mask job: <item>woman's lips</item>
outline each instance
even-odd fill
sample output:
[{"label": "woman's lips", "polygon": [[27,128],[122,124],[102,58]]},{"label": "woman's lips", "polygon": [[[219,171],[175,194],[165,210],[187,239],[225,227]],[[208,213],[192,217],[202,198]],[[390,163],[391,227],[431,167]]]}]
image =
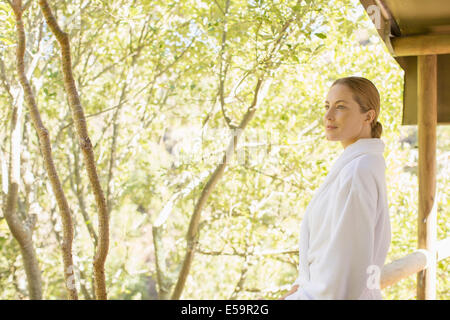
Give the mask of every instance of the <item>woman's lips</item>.
[{"label": "woman's lips", "polygon": [[338,127],[331,126],[327,126],[326,129],[329,130],[335,129]]}]

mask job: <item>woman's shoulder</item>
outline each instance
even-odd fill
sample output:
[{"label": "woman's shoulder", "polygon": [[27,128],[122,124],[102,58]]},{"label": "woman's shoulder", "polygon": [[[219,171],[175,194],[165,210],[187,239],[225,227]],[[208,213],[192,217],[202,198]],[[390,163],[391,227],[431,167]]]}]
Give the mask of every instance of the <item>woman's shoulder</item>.
[{"label": "woman's shoulder", "polygon": [[360,156],[354,159],[344,166],[339,174],[340,178],[341,184],[356,179],[378,179],[384,177],[385,167],[385,163],[384,159],[382,155],[368,153]]},{"label": "woman's shoulder", "polygon": [[382,170],[384,171],[386,167],[384,158],[382,154],[367,153],[356,159],[355,168],[356,172],[359,173],[365,173],[374,172],[378,173],[381,169]]}]

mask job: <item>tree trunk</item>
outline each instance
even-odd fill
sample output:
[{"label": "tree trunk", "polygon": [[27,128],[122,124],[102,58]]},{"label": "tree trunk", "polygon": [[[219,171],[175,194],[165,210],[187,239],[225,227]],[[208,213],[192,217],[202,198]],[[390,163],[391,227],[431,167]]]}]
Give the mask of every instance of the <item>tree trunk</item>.
[{"label": "tree trunk", "polygon": [[[42,282],[41,275],[32,240],[32,230],[27,229],[23,222],[19,218],[16,213],[17,209],[18,193],[19,186],[17,182],[14,178],[9,180],[9,184],[6,207],[4,213],[5,218],[13,236],[19,244],[24,265],[24,267],[27,278],[29,297],[32,300],[42,300]],[[15,170],[15,166],[20,164],[20,161],[14,161],[17,163],[9,167],[13,170]]]},{"label": "tree trunk", "polygon": [[[72,256],[73,227],[70,209],[66,198],[53,161],[50,139],[48,131],[43,124],[40,115],[31,86],[28,81],[25,71],[24,62],[24,57],[26,45],[25,33],[22,18],[23,9],[22,8],[22,1],[18,0],[13,2],[12,6],[16,19],[18,43],[17,50],[17,70],[20,83],[23,89],[25,100],[30,112],[30,115],[38,136],[40,144],[40,148],[44,158],[45,167],[57,202],[60,210],[63,228],[63,236],[62,249],[64,269],[65,284],[68,292],[69,298],[74,300],[78,299],[77,291],[75,285],[74,268]],[[27,247],[22,249],[23,252],[30,252],[27,242]]]},{"label": "tree trunk", "polygon": [[95,293],[97,299],[106,300],[107,298],[104,265],[107,257],[109,245],[109,222],[108,211],[105,198],[97,172],[92,145],[87,131],[86,120],[73,76],[72,71],[70,44],[68,34],[61,30],[46,0],[39,0],[39,5],[47,24],[56,38],[59,44],[61,52],[61,59],[65,90],[68,97],[69,104],[79,140],[85,165],[99,211],[98,228],[98,233],[99,241],[97,246],[93,265],[94,269]]},{"label": "tree trunk", "polygon": [[4,209],[4,216],[10,230],[14,238],[19,244],[26,274],[28,287],[28,292],[30,300],[38,300],[42,299],[42,283],[41,274],[32,241],[32,230],[27,228],[24,223],[17,214],[17,208],[19,193],[20,169],[20,151],[22,136],[22,132],[21,125],[22,121],[23,95],[19,92],[17,107],[13,107],[11,126],[10,150],[8,172],[6,203]]}]

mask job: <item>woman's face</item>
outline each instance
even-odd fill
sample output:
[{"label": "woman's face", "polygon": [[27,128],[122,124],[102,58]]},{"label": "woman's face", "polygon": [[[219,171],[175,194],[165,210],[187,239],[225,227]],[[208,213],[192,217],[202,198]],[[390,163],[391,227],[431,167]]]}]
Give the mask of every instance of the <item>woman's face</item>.
[{"label": "woman's face", "polygon": [[344,148],[362,138],[371,138],[371,128],[370,124],[375,115],[375,110],[370,110],[366,113],[361,113],[359,104],[353,99],[353,93],[346,85],[336,84],[330,88],[325,104],[325,113],[323,118],[325,129],[326,139],[332,141],[340,141]]}]

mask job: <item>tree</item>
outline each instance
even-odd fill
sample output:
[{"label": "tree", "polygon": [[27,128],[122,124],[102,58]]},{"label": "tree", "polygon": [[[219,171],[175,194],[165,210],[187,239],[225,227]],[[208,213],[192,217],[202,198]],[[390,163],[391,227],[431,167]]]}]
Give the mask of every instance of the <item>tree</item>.
[{"label": "tree", "polygon": [[[25,32],[22,20],[22,16],[23,12],[26,7],[22,7],[22,0],[16,0],[10,3],[16,18],[18,43],[17,50],[17,71],[24,94],[25,100],[30,111],[31,117],[38,136],[47,171],[48,176],[62,216],[64,233],[62,245],[64,268],[64,272],[68,294],[70,299],[78,299],[74,276],[74,268],[72,256],[73,229],[71,213],[66,197],[62,188],[60,180],[53,161],[50,139],[48,132],[43,123],[36,103],[32,89],[25,72],[24,59],[26,44]],[[21,238],[26,238],[26,235],[22,232]],[[28,237],[31,237],[31,231]]]},{"label": "tree", "polygon": [[99,239],[94,261],[94,268],[95,290],[96,298],[104,300],[107,299],[104,266],[108,252],[109,242],[109,221],[107,205],[98,176],[91,142],[88,135],[84,113],[76,87],[72,72],[70,44],[68,34],[61,30],[46,0],[40,0],[39,5],[46,21],[52,32],[57,39],[61,50],[61,58],[65,89],[68,96],[68,99],[77,132],[82,153],[89,179],[91,183],[99,211],[99,222],[98,229]]}]

